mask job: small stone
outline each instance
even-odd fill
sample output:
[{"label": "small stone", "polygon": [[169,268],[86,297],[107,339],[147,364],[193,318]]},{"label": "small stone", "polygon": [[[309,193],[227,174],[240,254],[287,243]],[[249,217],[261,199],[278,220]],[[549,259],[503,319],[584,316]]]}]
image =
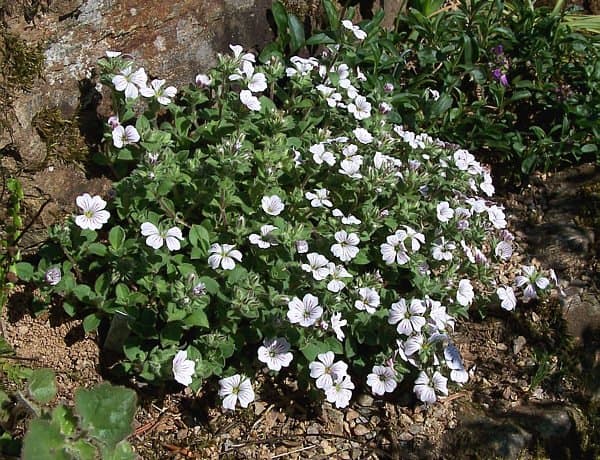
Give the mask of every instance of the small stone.
[{"label": "small stone", "polygon": [[324,455],[330,455],[336,452],[337,448],[331,445],[328,441],[325,440],[321,441],[320,446],[323,450]]},{"label": "small stone", "polygon": [[261,414],[266,410],[267,406],[267,405],[265,402],[261,401],[256,401],[254,404],[254,411],[257,416]]},{"label": "small stone", "polygon": [[313,423],[306,429],[306,433],[310,435],[316,435],[320,433],[320,427],[318,424],[314,423]]},{"label": "small stone", "polygon": [[497,349],[501,351],[505,351],[508,350],[508,346],[506,344],[502,343],[498,343],[496,346]]},{"label": "small stone", "polygon": [[372,426],[376,426],[378,425],[380,421],[380,417],[376,416],[372,416],[369,421]]},{"label": "small stone", "polygon": [[408,429],[411,434],[416,435],[422,432],[423,428],[422,425],[418,424],[412,424]]},{"label": "small stone", "polygon": [[527,342],[524,336],[518,336],[513,342],[513,350],[514,354],[519,354]]},{"label": "small stone", "polygon": [[411,441],[414,437],[411,433],[407,432],[402,432],[398,437],[399,440],[402,441],[406,442]]},{"label": "small stone", "polygon": [[360,415],[358,412],[352,409],[348,409],[345,416],[346,421],[350,422],[358,418]]},{"label": "small stone", "polygon": [[176,436],[178,440],[182,440],[188,437],[189,433],[189,430],[185,428],[182,428],[178,430]]},{"label": "small stone", "polygon": [[359,436],[363,436],[370,432],[370,430],[367,426],[358,424],[353,429],[353,431],[354,435]]},{"label": "small stone", "polygon": [[357,403],[362,406],[364,407],[368,407],[372,406],[374,402],[374,398],[366,393],[363,393],[357,396]]}]

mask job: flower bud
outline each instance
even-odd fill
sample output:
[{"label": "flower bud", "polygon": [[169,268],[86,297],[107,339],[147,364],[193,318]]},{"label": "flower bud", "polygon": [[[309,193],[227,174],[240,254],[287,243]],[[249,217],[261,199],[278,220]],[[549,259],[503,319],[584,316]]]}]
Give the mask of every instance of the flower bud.
[{"label": "flower bud", "polygon": [[52,286],[56,285],[61,281],[62,277],[62,276],[60,268],[56,267],[51,267],[46,271],[45,275],[45,279],[46,283]]},{"label": "flower bud", "polygon": [[393,84],[388,82],[389,83],[385,83],[383,87],[384,92],[389,93],[393,92],[394,90],[394,86]]}]

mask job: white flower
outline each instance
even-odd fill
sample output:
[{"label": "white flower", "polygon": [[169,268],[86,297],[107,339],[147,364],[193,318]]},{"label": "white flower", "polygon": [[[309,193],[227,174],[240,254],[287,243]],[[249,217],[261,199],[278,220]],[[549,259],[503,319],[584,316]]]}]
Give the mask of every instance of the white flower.
[{"label": "white flower", "polygon": [[353,130],[353,132],[356,138],[360,143],[365,144],[369,144],[373,142],[373,137],[371,133],[367,130],[363,128],[357,128]]},{"label": "white flower", "polygon": [[250,78],[248,85],[248,89],[253,92],[261,92],[267,89],[267,83],[265,75],[259,72],[253,74]]},{"label": "white flower", "polygon": [[232,51],[234,56],[234,59],[239,60],[240,60],[243,65],[244,60],[253,63],[255,62],[255,56],[251,53],[246,53],[242,55],[243,51],[243,47],[240,45],[234,45],[230,44],[229,47]]},{"label": "white flower", "polygon": [[334,236],[337,243],[332,245],[330,249],[334,256],[338,258],[343,262],[348,262],[357,256],[359,249],[357,246],[360,242],[358,235],[354,233],[348,233],[344,230],[336,232]]},{"label": "white flower", "polygon": [[488,208],[486,204],[485,200],[481,199],[470,198],[466,200],[465,200],[469,205],[470,203],[471,208],[475,213],[479,214],[486,211]]},{"label": "white flower", "polygon": [[364,96],[357,96],[352,103],[349,104],[347,108],[348,112],[352,114],[355,119],[359,120],[368,119],[371,115],[371,105]]},{"label": "white flower", "polygon": [[328,263],[329,274],[332,279],[328,282],[327,287],[328,290],[336,293],[341,291],[345,287],[345,283],[342,280],[342,278],[352,278],[352,275],[346,270],[344,266],[335,264],[331,262]]},{"label": "white flower", "polygon": [[492,179],[490,174],[488,172],[484,172],[484,180],[479,186],[482,191],[488,196],[493,196],[494,192],[495,194],[495,189],[492,183]]},{"label": "white flower", "polygon": [[453,344],[448,344],[444,350],[444,356],[446,364],[451,371],[450,378],[453,381],[459,383],[466,383],[469,376],[467,372],[464,367],[463,361],[459,351]]},{"label": "white flower", "polygon": [[404,224],[405,231],[400,230],[395,233],[400,239],[401,235],[402,237],[401,241],[404,242],[407,238],[410,242],[411,251],[415,252],[420,249],[421,245],[425,243],[425,238],[424,234],[416,231],[410,227]]},{"label": "white flower", "polygon": [[425,91],[426,95],[430,95],[433,100],[436,101],[440,98],[440,94],[439,91],[431,89],[432,88],[427,88]]},{"label": "white flower", "polygon": [[153,224],[149,222],[144,222],[141,226],[141,234],[146,237],[146,244],[155,249],[159,249],[165,243],[170,251],[180,250],[180,243],[183,239],[182,233],[180,229],[176,227],[171,227],[165,232],[160,230]]},{"label": "white flower", "polygon": [[114,116],[110,116],[107,121],[108,125],[114,130],[116,127],[120,125],[120,121],[118,115],[112,115]]},{"label": "white flower", "polygon": [[146,88],[147,76],[143,67],[134,72],[132,71],[132,67],[129,66],[123,69],[119,75],[115,75],[111,80],[117,91],[124,91],[126,99],[134,99],[138,97],[138,92],[139,88]]},{"label": "white flower", "polygon": [[488,215],[489,220],[496,229],[501,229],[506,228],[507,224],[503,210],[499,206],[493,205],[487,209]]},{"label": "white flower", "polygon": [[519,287],[525,286],[523,294],[523,301],[527,302],[538,297],[536,290],[536,286],[541,289],[545,289],[550,283],[548,279],[540,274],[533,265],[531,266],[522,266],[522,269],[525,275],[520,275],[515,278],[516,285]]},{"label": "white flower", "polygon": [[332,108],[336,107],[338,103],[342,100],[342,96],[340,93],[336,92],[335,88],[330,87],[320,84],[316,88],[326,99],[328,106]]},{"label": "white flower", "polygon": [[473,300],[474,296],[474,292],[470,280],[466,279],[460,280],[456,295],[456,298],[459,304],[463,306],[467,306],[471,304]]},{"label": "white flower", "polygon": [[344,146],[342,150],[343,155],[348,158],[348,157],[352,157],[357,154],[358,150],[358,146],[354,144],[349,144],[345,146]]},{"label": "white flower", "polygon": [[217,269],[220,265],[223,270],[233,270],[235,267],[235,260],[241,263],[242,257],[241,251],[234,249],[236,245],[225,244],[221,245],[217,243],[213,243],[208,252],[212,254],[208,259],[208,262],[212,269]]},{"label": "white flower", "polygon": [[258,245],[259,248],[264,249],[277,245],[275,238],[270,233],[278,228],[271,225],[266,224],[261,226],[260,235],[254,234],[249,235],[249,240],[251,244]]},{"label": "white flower", "polygon": [[355,301],[354,307],[360,310],[364,310],[371,314],[375,312],[380,303],[380,297],[378,293],[374,289],[366,287],[358,289],[358,292],[360,299]]},{"label": "white flower", "polygon": [[300,326],[307,327],[313,325],[321,316],[323,312],[323,308],[318,305],[319,299],[311,294],[305,294],[302,301],[298,297],[294,297],[288,304],[289,309],[287,315],[288,318],[292,324],[298,323]]},{"label": "white flower", "polygon": [[331,207],[333,206],[332,202],[328,199],[329,193],[328,189],[321,188],[323,189],[315,189],[314,192],[305,192],[305,198],[311,201],[311,207]]},{"label": "white flower", "polygon": [[302,254],[307,253],[309,248],[308,243],[306,240],[299,240],[295,242],[296,248],[296,250],[298,254]]},{"label": "white flower", "polygon": [[343,341],[345,337],[342,327],[347,325],[347,320],[341,318],[341,313],[334,313],[331,318],[331,326],[333,330],[336,335],[336,337],[339,341]]},{"label": "white flower", "polygon": [[335,404],[336,408],[343,408],[347,407],[352,396],[352,391],[355,387],[348,375],[345,376],[336,380],[331,386],[326,388],[325,391],[327,401]]},{"label": "white flower", "polygon": [[437,371],[434,372],[433,377],[430,377],[425,371],[421,371],[418,377],[415,381],[414,391],[416,395],[422,402],[429,403],[434,403],[437,399],[436,392],[446,395],[448,394],[447,385],[447,378],[443,376]]},{"label": "white flower", "polygon": [[83,214],[76,217],[75,222],[80,228],[84,229],[97,230],[101,228],[103,224],[107,223],[110,216],[110,213],[104,209],[107,203],[98,195],[91,197],[88,193],[84,193],[76,198],[76,202]]},{"label": "white flower", "polygon": [[501,307],[506,310],[509,311],[513,310],[516,307],[517,301],[512,287],[502,286],[496,289],[496,293],[501,301]]},{"label": "white flower", "polygon": [[320,389],[326,389],[332,386],[336,380],[342,379],[343,377],[347,375],[347,364],[342,361],[338,361],[334,363],[335,356],[332,351],[325,352],[327,353],[317,354],[318,361],[314,361],[309,364],[310,374],[311,377],[316,379],[316,387]]},{"label": "white flower", "polygon": [[140,88],[140,93],[145,97],[149,98],[156,97],[157,101],[162,105],[167,105],[171,103],[177,92],[176,88],[172,86],[162,89],[162,87],[165,83],[165,80],[159,79],[155,79],[150,82],[150,87],[146,87]]},{"label": "white flower", "polygon": [[126,145],[132,144],[140,140],[140,136],[136,128],[130,125],[124,128],[122,125],[118,125],[112,130],[113,145],[118,148],[121,148]]},{"label": "white flower", "polygon": [[454,243],[450,242],[446,242],[444,237],[441,238],[432,243],[432,255],[434,259],[439,261],[443,260],[448,261],[452,260],[452,252],[456,247]]},{"label": "white flower", "polygon": [[448,202],[444,201],[443,201],[438,204],[436,208],[437,210],[437,217],[439,221],[444,223],[449,221],[454,215],[454,210],[450,207]]},{"label": "white flower", "polygon": [[283,210],[285,206],[281,199],[276,195],[270,196],[263,196],[261,204],[262,204],[262,208],[266,213],[270,215],[275,216],[279,215]]},{"label": "white flower", "polygon": [[341,222],[346,225],[357,225],[361,224],[361,220],[360,220],[353,215],[349,214],[348,216],[344,216],[344,215],[340,209],[336,208],[332,210],[332,215],[336,217],[341,217]]},{"label": "white flower", "polygon": [[359,172],[363,162],[363,158],[359,155],[354,155],[354,156],[347,158],[342,161],[340,165],[341,167],[339,171],[340,173],[355,179],[360,179],[363,175]]},{"label": "white flower", "polygon": [[302,264],[301,266],[302,270],[312,273],[314,279],[318,281],[325,279],[329,274],[328,261],[326,257],[314,252],[307,255],[308,264]]},{"label": "white flower", "polygon": [[325,147],[323,143],[319,143],[311,146],[309,150],[313,155],[313,159],[319,166],[324,162],[331,166],[335,164],[336,160],[334,156],[331,152],[325,150]]},{"label": "white flower", "polygon": [[261,111],[261,104],[257,97],[253,96],[251,91],[247,90],[242,90],[240,93],[240,100],[249,110],[254,111]]},{"label": "white flower", "polygon": [[351,31],[358,40],[363,40],[367,37],[367,33],[362,30],[359,26],[355,25],[349,20],[343,20],[342,23],[343,27]]},{"label": "white flower", "polygon": [[192,382],[192,376],[195,371],[195,361],[187,359],[187,350],[179,350],[175,356],[172,362],[172,370],[175,380],[179,383],[186,386],[190,385]]},{"label": "white flower", "polygon": [[403,334],[408,336],[420,332],[422,328],[426,323],[426,319],[422,316],[425,312],[426,308],[422,301],[418,299],[413,299],[408,307],[404,298],[401,298],[398,302],[392,303],[387,322],[390,324],[394,324],[398,323],[397,330],[399,334]]},{"label": "white flower", "polygon": [[222,404],[224,409],[234,410],[238,401],[241,407],[246,408],[256,398],[250,381],[247,377],[237,374],[230,377],[224,378],[219,381],[220,388],[218,394],[224,398]]},{"label": "white flower", "polygon": [[112,58],[120,56],[122,53],[123,52],[107,50],[105,53],[108,58]]},{"label": "white flower", "polygon": [[467,171],[469,167],[473,162],[475,158],[471,153],[464,149],[460,149],[455,151],[453,155],[454,160],[455,164],[458,169],[463,171]]},{"label": "white flower", "polygon": [[205,74],[199,74],[195,76],[195,84],[201,88],[206,88],[211,86],[213,82],[212,78],[209,76]]},{"label": "white flower", "polygon": [[495,250],[495,255],[501,259],[506,260],[510,259],[512,255],[513,251],[513,248],[511,243],[507,241],[501,241],[496,245]]},{"label": "white flower", "polygon": [[403,242],[400,239],[397,231],[396,234],[388,236],[386,239],[387,242],[380,245],[380,251],[384,260],[389,266],[395,262],[401,265],[406,264],[410,259],[407,252]]},{"label": "white flower", "polygon": [[294,356],[289,352],[290,348],[289,342],[284,338],[265,339],[263,340],[263,345],[258,350],[258,357],[259,361],[266,363],[268,368],[275,371],[280,371],[282,367],[288,367]]},{"label": "white flower", "polygon": [[48,269],[45,273],[44,279],[48,285],[53,286],[57,285],[61,280],[62,278],[62,274],[60,268],[55,266]]},{"label": "white flower", "polygon": [[367,383],[371,388],[372,393],[376,395],[382,395],[387,392],[393,392],[397,386],[396,373],[393,368],[386,366],[381,366],[377,365],[372,368],[372,373],[368,374],[367,379]]}]

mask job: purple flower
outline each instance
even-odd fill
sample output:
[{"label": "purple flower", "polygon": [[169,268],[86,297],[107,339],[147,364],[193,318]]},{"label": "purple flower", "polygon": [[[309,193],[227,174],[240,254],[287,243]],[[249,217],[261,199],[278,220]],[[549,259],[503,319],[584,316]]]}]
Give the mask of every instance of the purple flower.
[{"label": "purple flower", "polygon": [[508,79],[506,75],[507,74],[502,74],[499,79],[500,84],[504,86],[508,86],[509,84]]},{"label": "purple flower", "polygon": [[506,74],[502,72],[502,70],[498,68],[497,68],[492,71],[492,75],[495,80],[499,81],[500,84],[504,86],[508,86],[509,83]]},{"label": "purple flower", "polygon": [[492,48],[492,52],[498,56],[502,55],[504,51],[503,50],[503,46],[504,45],[500,44]]}]

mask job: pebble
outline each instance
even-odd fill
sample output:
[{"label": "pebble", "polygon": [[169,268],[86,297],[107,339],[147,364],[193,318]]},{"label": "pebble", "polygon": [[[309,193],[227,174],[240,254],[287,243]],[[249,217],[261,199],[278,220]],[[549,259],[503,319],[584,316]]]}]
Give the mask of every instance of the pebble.
[{"label": "pebble", "polygon": [[407,432],[402,432],[398,437],[399,440],[402,441],[406,442],[411,441],[414,437],[411,433]]},{"label": "pebble", "polygon": [[413,425],[409,426],[408,430],[411,434],[416,435],[422,432],[423,429],[422,425],[418,424],[411,424]]},{"label": "pebble", "polygon": [[346,421],[350,422],[360,417],[360,414],[356,411],[352,409],[348,409],[345,416]]},{"label": "pebble", "polygon": [[374,402],[374,398],[366,393],[363,393],[358,396],[356,402],[360,405],[364,407],[368,407],[372,406]]},{"label": "pebble", "polygon": [[319,424],[315,423],[313,423],[306,429],[306,433],[310,435],[316,435],[320,433],[320,428]]},{"label": "pebble", "polygon": [[360,425],[356,425],[353,430],[354,435],[359,436],[363,436],[370,432],[370,430],[367,426],[358,424]]}]

